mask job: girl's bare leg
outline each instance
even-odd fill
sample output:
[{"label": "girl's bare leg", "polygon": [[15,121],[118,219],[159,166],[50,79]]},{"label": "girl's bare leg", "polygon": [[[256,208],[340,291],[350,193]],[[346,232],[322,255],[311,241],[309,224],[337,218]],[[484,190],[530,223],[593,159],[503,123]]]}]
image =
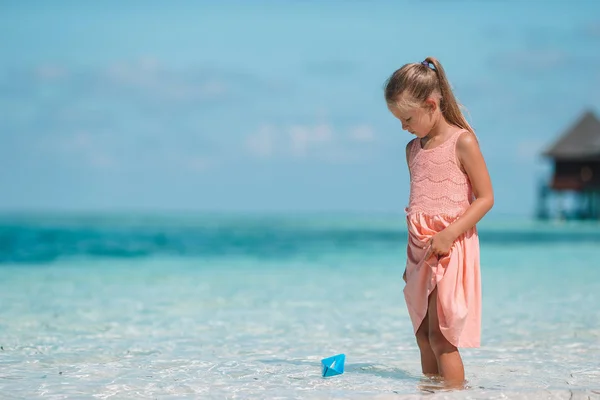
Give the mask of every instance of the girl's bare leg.
[{"label": "girl's bare leg", "polygon": [[429,322],[428,313],[427,313],[416,334],[417,343],[420,350],[421,358],[422,371],[424,375],[431,377],[439,376],[438,362],[430,343],[429,336]]},{"label": "girl's bare leg", "polygon": [[465,380],[464,375],[464,368],[461,357],[457,348],[446,339],[439,328],[439,324],[437,308],[437,286],[430,296],[428,310],[429,331],[428,333],[429,343],[434,354],[437,360],[438,369],[440,374],[443,378],[446,386],[453,388],[460,388],[464,387]]}]

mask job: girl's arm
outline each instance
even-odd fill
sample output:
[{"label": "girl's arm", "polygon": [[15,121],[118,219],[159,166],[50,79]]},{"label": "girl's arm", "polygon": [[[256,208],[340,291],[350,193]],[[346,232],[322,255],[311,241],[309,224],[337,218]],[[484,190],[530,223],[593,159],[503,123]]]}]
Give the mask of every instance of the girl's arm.
[{"label": "girl's arm", "polygon": [[[410,141],[409,141],[406,146],[406,160],[409,172],[410,175],[410,151],[414,140],[416,140],[418,139],[414,139]],[[403,279],[406,283],[407,280],[406,275],[406,268],[403,274]]]},{"label": "girl's arm", "polygon": [[494,195],[490,177],[487,168],[485,161],[479,147],[477,139],[473,133],[468,132],[460,136],[457,142],[457,156],[472,185],[473,192],[476,198],[464,214],[444,230],[433,237],[431,242],[430,253],[440,256],[448,254],[453,242],[460,236],[478,223],[489,210],[493,207],[494,201]]}]

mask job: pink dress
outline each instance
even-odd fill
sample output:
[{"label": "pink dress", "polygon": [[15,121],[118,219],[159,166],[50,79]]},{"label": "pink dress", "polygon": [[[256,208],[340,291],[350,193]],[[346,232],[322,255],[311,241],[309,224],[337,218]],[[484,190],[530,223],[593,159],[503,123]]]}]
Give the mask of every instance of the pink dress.
[{"label": "pink dress", "polygon": [[415,334],[427,313],[429,294],[437,287],[437,310],[441,332],[451,344],[457,347],[480,347],[481,299],[479,241],[476,227],[471,228],[454,242],[448,255],[438,258],[434,255],[425,260],[428,240],[449,225],[467,209],[474,199],[471,185],[467,175],[460,168],[456,153],[456,144],[461,134],[467,132],[463,130],[454,134],[442,144],[430,149],[422,149],[419,138],[413,140],[409,149],[409,168],[411,179],[409,205],[406,209],[407,215],[408,237],[406,273],[407,282],[403,292]]}]

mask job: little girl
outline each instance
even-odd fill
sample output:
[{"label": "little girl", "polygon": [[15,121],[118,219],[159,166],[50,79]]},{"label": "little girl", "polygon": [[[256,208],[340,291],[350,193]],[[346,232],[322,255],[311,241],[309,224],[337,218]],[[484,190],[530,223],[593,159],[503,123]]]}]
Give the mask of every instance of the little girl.
[{"label": "little girl", "polygon": [[441,64],[431,56],[421,63],[406,64],[391,75],[385,87],[385,97],[389,110],[402,124],[402,128],[417,136],[406,145],[406,155],[410,176],[410,195],[407,210],[408,240],[404,295],[420,352],[423,373],[429,376],[440,376],[451,386],[463,386],[465,380],[463,363],[457,347],[480,347],[481,297],[479,246],[476,224],[492,207],[494,202],[493,191],[486,165],[473,130],[462,114]]}]

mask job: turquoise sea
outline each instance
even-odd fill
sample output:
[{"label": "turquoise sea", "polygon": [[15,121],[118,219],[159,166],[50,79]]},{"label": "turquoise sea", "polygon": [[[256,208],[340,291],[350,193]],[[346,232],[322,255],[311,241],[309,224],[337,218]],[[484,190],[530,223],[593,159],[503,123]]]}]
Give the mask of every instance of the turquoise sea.
[{"label": "turquoise sea", "polygon": [[[402,295],[406,232],[403,215],[131,215],[133,214],[3,215],[0,226],[0,398],[165,399],[197,398],[206,399],[395,399],[414,398],[501,399],[600,398],[600,225],[511,221],[483,221],[479,227],[482,249],[483,319],[482,348],[462,350],[469,389],[451,392],[431,389],[432,384],[421,377],[418,352]],[[322,379],[320,359],[340,353],[346,354],[345,374]]]}]

